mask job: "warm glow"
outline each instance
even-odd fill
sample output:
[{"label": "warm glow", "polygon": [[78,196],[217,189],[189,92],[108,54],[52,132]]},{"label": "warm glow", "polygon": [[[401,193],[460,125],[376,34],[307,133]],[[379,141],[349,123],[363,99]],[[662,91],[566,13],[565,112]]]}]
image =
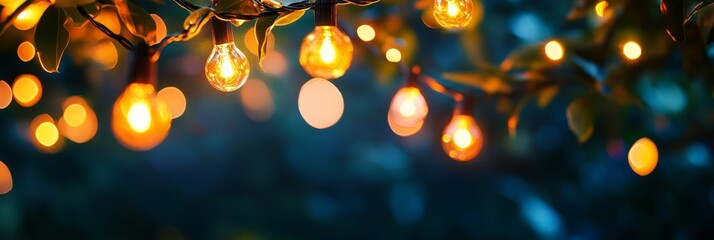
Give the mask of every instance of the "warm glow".
[{"label": "warm glow", "polygon": [[595,7],[595,12],[598,17],[604,17],[605,15],[605,11],[607,8],[609,4],[607,1],[601,1],[597,3]]},{"label": "warm glow", "polygon": [[245,84],[240,93],[240,99],[243,105],[243,108],[249,118],[255,121],[264,121],[270,119],[274,112],[274,101],[268,85],[264,81],[256,79],[252,79]]},{"label": "warm glow", "polygon": [[158,92],[157,97],[162,101],[166,102],[171,113],[172,119],[175,119],[183,115],[186,109],[186,100],[185,96],[181,90],[175,87],[166,87]]},{"label": "warm glow", "polygon": [[12,176],[10,171],[8,167],[1,161],[0,162],[0,194],[5,194],[11,191],[11,190],[13,186]]},{"label": "warm glow", "polygon": [[162,142],[165,138],[169,131],[171,123],[171,114],[167,104],[155,95],[154,88],[151,84],[131,83],[114,104],[112,120],[112,129],[119,142],[126,147],[133,150],[142,151],[153,148]]},{"label": "warm glow", "polygon": [[128,122],[131,129],[139,133],[143,133],[147,131],[151,125],[152,119],[150,109],[146,101],[139,101],[133,103],[130,107],[127,114]]},{"label": "warm glow", "polygon": [[284,77],[288,68],[288,63],[284,55],[277,51],[268,51],[265,55],[263,61],[263,68],[264,72],[268,74],[273,76]]},{"label": "warm glow", "polygon": [[374,40],[376,36],[376,32],[375,32],[374,28],[369,25],[364,24],[364,25],[359,26],[357,29],[357,34],[359,38],[363,41],[368,42]]},{"label": "warm glow", "polygon": [[416,124],[412,126],[407,127],[399,125],[400,124],[395,123],[391,115],[388,115],[388,123],[390,128],[393,132],[399,136],[404,137],[410,136],[415,134],[420,131],[423,126],[424,122],[424,121],[419,122]]},{"label": "warm glow", "polygon": [[402,56],[401,52],[397,49],[393,48],[390,48],[386,53],[385,55],[387,60],[390,62],[396,63],[401,61],[402,57]]},{"label": "warm glow", "polygon": [[54,123],[50,122],[44,122],[39,125],[35,131],[35,136],[39,143],[47,147],[54,145],[58,141],[59,137],[59,132],[57,128]]},{"label": "warm glow", "polygon": [[120,33],[122,28],[122,24],[120,21],[119,16],[115,9],[116,8],[102,8],[102,10],[97,15],[95,19],[96,21],[101,23],[107,27],[111,32],[118,34]]},{"label": "warm glow", "polygon": [[164,38],[166,37],[167,33],[167,28],[162,18],[156,14],[150,14],[156,25],[156,36],[154,44],[159,42]]},{"label": "warm glow", "polygon": [[481,135],[481,131],[472,116],[467,115],[456,115],[446,127],[442,136],[442,146],[447,155],[453,159],[459,161],[467,161],[472,159],[480,153],[483,143],[483,136]]},{"label": "warm glow", "polygon": [[336,49],[329,36],[325,36],[322,40],[322,43],[319,50],[320,54],[321,61],[327,64],[333,64],[336,59]]},{"label": "warm glow", "polygon": [[[245,33],[244,37],[244,41],[245,45],[249,52],[256,56],[258,55],[258,42],[255,35],[255,29],[256,28],[252,27]],[[271,31],[267,38],[266,45],[266,51],[270,52],[274,50],[275,42],[275,38]]]},{"label": "warm glow", "polygon": [[65,121],[66,121],[69,126],[76,127],[80,126],[85,123],[85,122],[87,118],[87,113],[86,109],[81,105],[76,103],[70,105],[65,108],[63,116]]},{"label": "warm glow", "polygon": [[34,27],[39,21],[44,12],[52,3],[48,1],[39,1],[30,5],[17,15],[13,22],[13,24],[17,29],[22,30],[28,30]]},{"label": "warm glow", "polygon": [[33,75],[28,74],[24,74],[17,77],[13,85],[13,94],[15,99],[18,104],[24,107],[30,107],[35,105],[40,99],[42,95],[42,87],[40,82],[38,78]]},{"label": "warm glow", "polygon": [[338,122],[344,111],[344,102],[343,97],[339,89],[330,82],[324,79],[318,78],[313,78],[303,85],[299,93],[298,102],[299,111],[304,120],[311,126],[318,129],[324,129],[332,126]]},{"label": "warm glow", "polygon": [[472,0],[435,0],[432,7],[433,14],[434,18],[438,24],[445,28],[450,29],[459,29],[464,27],[468,25],[471,21],[473,17],[473,4]]},{"label": "warm glow", "polygon": [[428,113],[428,106],[423,96],[418,88],[414,87],[402,87],[394,96],[390,105],[389,116],[395,124],[405,128],[413,127],[423,122]]},{"label": "warm glow", "polygon": [[299,61],[301,65],[307,73],[314,77],[318,77],[330,80],[343,76],[351,64],[353,52],[353,47],[350,38],[333,26],[319,26],[303,40],[301,47]]},{"label": "warm glow", "polygon": [[20,44],[17,49],[17,54],[20,59],[24,62],[28,62],[32,60],[36,54],[36,50],[33,44],[27,41],[25,41]]},{"label": "warm glow", "polygon": [[645,176],[650,174],[654,170],[658,163],[658,152],[657,147],[653,141],[648,138],[642,138],[635,142],[628,153],[628,161],[630,166],[635,173],[641,176]]},{"label": "warm glow", "polygon": [[63,116],[58,121],[57,126],[61,135],[76,143],[84,143],[92,139],[96,134],[98,126],[96,115],[86,101],[81,96],[74,96],[66,99],[62,104],[65,110]]},{"label": "warm glow", "polygon": [[56,125],[54,119],[50,115],[46,114],[42,114],[34,118],[31,123],[27,133],[29,138],[37,150],[47,153],[54,153],[60,150],[62,143],[62,139],[60,138],[59,131]]},{"label": "warm glow", "polygon": [[7,108],[12,101],[13,95],[12,90],[10,86],[6,81],[0,80],[0,109],[4,109]]},{"label": "warm glow", "polygon": [[564,55],[564,49],[561,43],[555,40],[553,40],[548,42],[545,46],[545,50],[546,56],[550,59],[554,61],[558,61],[562,59]]},{"label": "warm glow", "polygon": [[228,92],[234,91],[240,88],[246,81],[250,73],[250,68],[249,63],[245,55],[237,48],[233,42],[223,44],[215,45],[213,51],[207,61],[205,67],[205,74],[210,84],[219,91]]},{"label": "warm glow", "polygon": [[116,46],[110,41],[106,40],[100,42],[96,45],[95,45],[94,49],[91,54],[92,59],[97,62],[103,65],[105,69],[113,69],[117,65],[118,61],[118,52]]},{"label": "warm glow", "polygon": [[639,58],[640,57],[642,53],[642,49],[638,43],[633,41],[628,41],[623,47],[623,53],[625,57],[631,60],[635,60]]}]

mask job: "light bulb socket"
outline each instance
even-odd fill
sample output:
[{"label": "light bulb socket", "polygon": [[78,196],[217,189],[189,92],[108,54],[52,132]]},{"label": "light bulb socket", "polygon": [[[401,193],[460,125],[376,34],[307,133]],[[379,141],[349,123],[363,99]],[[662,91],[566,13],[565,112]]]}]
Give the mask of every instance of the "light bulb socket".
[{"label": "light bulb socket", "polygon": [[157,72],[156,65],[156,55],[154,50],[145,42],[141,41],[136,46],[134,50],[134,56],[132,64],[130,69],[129,76],[129,83],[143,83],[156,85]]},{"label": "light bulb socket", "polygon": [[224,21],[215,17],[211,19],[212,30],[213,34],[213,39],[214,45],[218,45],[228,43],[234,41],[233,34],[230,22]]},{"label": "light bulb socket", "polygon": [[413,66],[406,79],[405,83],[405,87],[417,87],[418,89],[419,80],[421,72],[421,68],[418,66]]},{"label": "light bulb socket", "polygon": [[471,92],[463,94],[463,99],[462,97],[461,101],[457,101],[456,104],[454,111],[454,116],[463,115],[468,115],[473,109],[475,105],[475,97]]},{"label": "light bulb socket", "polygon": [[337,26],[336,2],[335,0],[316,0],[314,8],[315,18],[315,26]]}]

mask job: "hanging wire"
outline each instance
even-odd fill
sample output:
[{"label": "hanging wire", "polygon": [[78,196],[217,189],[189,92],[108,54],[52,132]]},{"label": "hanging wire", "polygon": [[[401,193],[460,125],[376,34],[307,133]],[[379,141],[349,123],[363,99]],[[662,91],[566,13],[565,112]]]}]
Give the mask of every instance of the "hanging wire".
[{"label": "hanging wire", "polygon": [[124,37],[120,35],[114,33],[107,27],[101,23],[97,22],[82,6],[77,6],[77,9],[81,15],[89,21],[102,32],[109,37],[116,40],[117,41],[128,50],[132,50],[135,49],[135,46],[131,41]]}]

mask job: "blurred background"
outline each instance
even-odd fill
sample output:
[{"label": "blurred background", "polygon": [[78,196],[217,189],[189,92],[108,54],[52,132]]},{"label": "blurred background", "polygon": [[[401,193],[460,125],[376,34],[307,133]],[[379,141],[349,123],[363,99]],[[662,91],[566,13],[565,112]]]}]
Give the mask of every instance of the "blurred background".
[{"label": "blurred background", "polygon": [[[259,70],[251,22],[234,29],[236,45],[250,58],[251,81],[235,93],[219,93],[206,82],[203,67],[213,46],[208,25],[194,40],[168,45],[158,63],[159,88],[176,87],[185,95],[185,112],[172,122],[170,134],[158,147],[145,152],[129,151],[116,141],[110,126],[112,105],[126,85],[130,53],[88,24],[70,29],[70,43],[57,74],[45,73],[36,58],[25,63],[18,56],[20,43],[32,39],[32,30],[22,31],[12,27],[0,38],[0,78],[10,85],[24,73],[36,76],[43,90],[38,102],[27,108],[14,101],[0,111],[0,159],[12,173],[13,189],[0,197],[0,239],[74,238],[113,239],[476,239],[480,238],[551,239],[655,238],[706,239],[714,238],[714,170],[711,165],[714,110],[710,62],[714,53],[699,37],[681,44],[670,39],[665,31],[666,20],[659,11],[659,1],[612,1],[606,13],[595,11],[595,1],[475,0],[474,18],[467,28],[459,32],[437,29],[430,17],[431,1],[385,0],[367,7],[339,6],[339,27],[351,37],[355,48],[354,61],[344,77],[332,81],[344,97],[344,113],[337,124],[324,130],[314,129],[302,119],[297,102],[301,86],[311,78],[298,63],[300,42],[314,27],[311,10],[293,24],[275,28],[263,71]],[[576,81],[589,77],[606,97],[597,106],[594,133],[584,144],[569,130],[566,108],[575,99],[590,92],[590,84],[564,84],[544,107],[535,100],[523,101],[528,92],[498,94],[478,82],[456,82],[445,79],[441,73],[478,73],[509,60],[529,69],[545,59],[523,60],[512,53],[553,40],[562,38],[566,50],[580,49],[545,76]],[[441,133],[452,117],[454,101],[423,86],[422,91],[431,109],[422,129],[411,137],[400,137],[391,130],[386,119],[390,101],[406,77],[405,67],[419,65],[425,73],[450,88],[475,94],[478,100],[471,112],[483,133],[483,149],[475,159],[465,162],[452,161],[441,148]],[[31,133],[33,118],[46,114],[58,121],[70,96],[81,96],[96,117],[96,134],[81,145],[61,136],[52,147],[42,147]],[[649,136],[659,148],[659,163],[653,173],[641,178],[630,168],[626,155],[635,140]],[[188,13],[171,2],[141,1],[136,2],[162,19],[169,33],[179,31]],[[628,38],[641,44],[643,57],[635,61],[622,60],[621,47]],[[377,37],[368,43],[359,39],[356,29],[365,23],[373,27]],[[508,122],[517,104],[519,117],[516,134],[510,134]],[[399,60],[384,54],[391,48],[399,50]],[[112,25],[110,13],[104,23]]]}]

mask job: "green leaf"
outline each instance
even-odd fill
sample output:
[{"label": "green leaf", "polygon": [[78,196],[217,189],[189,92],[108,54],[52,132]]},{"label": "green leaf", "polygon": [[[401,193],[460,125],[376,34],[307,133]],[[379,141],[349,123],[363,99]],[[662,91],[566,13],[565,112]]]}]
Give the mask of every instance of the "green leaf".
[{"label": "green leaf", "polygon": [[65,8],[69,8],[71,7],[73,8],[77,6],[90,4],[95,2],[95,0],[57,0],[54,5],[57,7]]},{"label": "green leaf", "polygon": [[127,0],[115,0],[115,4],[120,17],[129,31],[129,32],[138,37],[142,38],[147,42],[151,42],[156,39],[156,24],[152,17],[142,8],[132,3]]},{"label": "green leaf", "polygon": [[591,136],[594,130],[595,110],[595,100],[593,94],[589,94],[573,101],[567,108],[567,117],[569,128],[577,137],[580,143],[587,141]]},{"label": "green leaf", "polygon": [[551,86],[544,88],[538,93],[538,97],[537,101],[538,105],[541,109],[544,108],[549,105],[558,93],[560,89],[558,86]]},{"label": "green leaf", "polygon": [[516,137],[517,126],[519,122],[520,114],[525,106],[527,104],[531,97],[530,95],[524,95],[518,102],[514,108],[510,115],[507,123],[509,132],[509,135],[512,139]]},{"label": "green leaf", "polygon": [[223,0],[218,2],[218,3],[215,7],[217,13],[222,14],[227,13],[241,15],[257,15],[261,13],[262,9],[252,0]]},{"label": "green leaf", "polygon": [[507,93],[511,91],[510,85],[505,82],[501,76],[477,73],[445,73],[441,76],[445,79],[480,89],[490,94],[501,93]]},{"label": "green leaf", "polygon": [[545,57],[544,48],[544,44],[537,44],[524,47],[517,50],[512,53],[502,62],[501,67],[502,71],[510,71],[516,69],[539,70],[553,68],[559,66],[553,62]]},{"label": "green leaf", "polygon": [[285,26],[290,24],[298,20],[304,15],[306,11],[304,10],[300,10],[298,11],[294,11],[280,16],[275,23],[276,26]]},{"label": "green leaf", "polygon": [[267,49],[267,40],[268,40],[267,36],[269,36],[276,21],[282,14],[277,15],[262,17],[257,19],[255,27],[255,33],[258,44],[258,50],[259,64],[261,68],[263,68],[262,61],[266,53]]},{"label": "green leaf", "polygon": [[35,30],[35,44],[37,51],[38,58],[43,68],[46,72],[53,73],[58,72],[60,61],[69,42],[69,31],[63,26],[68,19],[68,18],[64,11],[60,8],[50,7],[45,11]]}]

